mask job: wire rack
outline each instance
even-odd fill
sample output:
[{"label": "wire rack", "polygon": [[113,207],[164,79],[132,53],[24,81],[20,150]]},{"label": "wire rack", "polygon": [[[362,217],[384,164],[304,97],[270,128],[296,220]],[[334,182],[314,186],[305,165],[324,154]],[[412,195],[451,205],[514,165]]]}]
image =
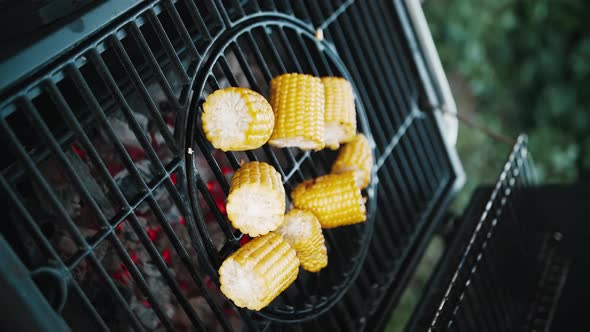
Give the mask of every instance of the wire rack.
[{"label": "wire rack", "polygon": [[[421,110],[420,104],[437,104],[424,91],[431,83],[402,1],[177,1],[141,1],[115,18],[106,17],[103,25],[47,63],[37,65],[1,92],[0,119],[2,150],[0,185],[9,207],[2,233],[30,271],[51,270],[68,282],[65,298],[55,309],[73,330],[244,330],[326,328],[333,330],[370,329],[376,326],[375,316],[383,319],[403,288],[459,177],[459,167],[452,161],[433,114]],[[229,187],[228,179],[242,160],[268,161],[280,172],[287,192],[304,179],[327,173],[335,154],[328,152],[310,153],[292,149],[263,148],[241,153],[215,151],[204,137],[199,121],[202,101],[215,89],[232,85],[249,87],[267,96],[270,78],[288,72],[343,76],[354,84],[360,128],[372,140],[376,162],[372,184],[364,194],[368,199],[368,223],[326,231],[330,266],[319,274],[300,273],[299,280],[266,309],[256,313],[234,307],[218,290],[217,268],[226,256],[249,239],[228,224],[224,204]]]},{"label": "wire rack", "polygon": [[533,319],[535,294],[551,289],[547,284],[558,284],[563,271],[559,267],[565,263],[558,258],[552,260],[553,253],[542,233],[538,231],[524,213],[522,204],[525,190],[535,183],[534,167],[526,146],[527,138],[520,135],[488,199],[482,204],[478,214],[474,215],[477,221],[470,236],[466,241],[455,270],[444,289],[444,293],[433,316],[428,329],[434,331],[512,330],[527,326]]}]

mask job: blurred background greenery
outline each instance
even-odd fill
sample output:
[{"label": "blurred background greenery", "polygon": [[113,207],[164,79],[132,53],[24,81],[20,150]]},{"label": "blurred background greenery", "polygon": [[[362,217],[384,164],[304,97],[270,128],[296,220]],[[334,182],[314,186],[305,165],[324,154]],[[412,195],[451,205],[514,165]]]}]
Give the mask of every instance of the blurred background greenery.
[{"label": "blurred background greenery", "polygon": [[[506,136],[514,138],[522,132],[529,136],[529,145],[540,180],[546,182],[559,182],[590,181],[590,66],[590,23],[585,16],[590,13],[590,0],[425,0],[423,6],[437,48],[451,85],[459,112],[471,120]],[[474,188],[480,183],[493,183],[512,146],[488,138],[478,130],[460,124],[457,147],[468,181],[452,207],[456,214],[463,210]],[[412,281],[385,331],[401,331],[419,297],[420,290],[426,282],[431,269],[440,255],[442,244],[436,242],[427,251]]]}]

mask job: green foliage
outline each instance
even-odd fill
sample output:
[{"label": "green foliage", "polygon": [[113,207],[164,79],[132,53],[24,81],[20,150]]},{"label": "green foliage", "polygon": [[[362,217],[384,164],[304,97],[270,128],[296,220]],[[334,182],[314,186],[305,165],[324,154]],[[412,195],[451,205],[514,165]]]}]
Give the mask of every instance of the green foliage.
[{"label": "green foliage", "polygon": [[[583,0],[429,0],[423,5],[445,69],[450,73],[457,73],[467,79],[471,91],[478,98],[477,120],[485,124],[494,123],[501,119],[503,132],[515,136],[521,131],[529,134],[531,149],[542,178],[549,181],[574,181],[582,174],[590,172],[590,85],[590,25],[584,16],[590,12],[590,2]],[[481,154],[476,154],[473,159],[486,158]]]}]

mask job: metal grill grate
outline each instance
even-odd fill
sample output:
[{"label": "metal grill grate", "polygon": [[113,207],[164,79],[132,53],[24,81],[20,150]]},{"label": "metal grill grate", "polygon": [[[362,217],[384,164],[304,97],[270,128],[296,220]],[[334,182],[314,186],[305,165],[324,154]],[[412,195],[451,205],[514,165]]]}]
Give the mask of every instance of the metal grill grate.
[{"label": "metal grill grate", "polygon": [[[457,253],[459,260],[457,264],[449,267],[457,269],[450,274],[441,294],[435,299],[437,308],[429,323],[428,330],[432,331],[515,330],[533,330],[540,327],[540,318],[547,315],[544,309],[539,312],[541,297],[548,306],[546,295],[552,296],[563,281],[563,273],[567,268],[567,262],[555,252],[553,242],[543,234],[542,226],[536,225],[523,209],[526,190],[535,183],[534,167],[526,146],[526,137],[520,136],[496,184],[489,195],[489,199],[482,202],[477,214],[473,216],[475,223],[468,238],[460,239],[458,243],[464,243],[464,249]],[[464,222],[470,224],[467,216]]]},{"label": "metal grill grate", "polygon": [[[422,71],[424,62],[402,1],[207,1],[142,1],[75,46],[2,91],[1,115],[2,153],[0,184],[10,204],[9,221],[1,230],[30,271],[49,267],[68,279],[68,296],[60,313],[73,330],[184,330],[194,325],[197,329],[239,330],[320,328],[334,330],[374,328],[399,295],[458,178],[459,168],[452,162],[433,113],[424,110],[440,103],[425,91],[432,84]],[[369,220],[366,224],[327,231],[330,266],[319,274],[302,274],[296,283],[260,314],[236,308],[219,293],[216,270],[227,255],[248,239],[229,225],[223,209],[229,178],[242,159],[268,161],[280,172],[288,193],[301,180],[327,173],[335,154],[266,147],[244,153],[214,151],[200,130],[200,106],[210,92],[229,85],[250,87],[268,97],[269,79],[286,72],[344,76],[354,84],[361,131],[373,139],[376,162],[372,186],[364,194],[369,197]],[[314,38],[317,29],[322,28],[325,41]],[[289,325],[305,321],[307,325]]]}]

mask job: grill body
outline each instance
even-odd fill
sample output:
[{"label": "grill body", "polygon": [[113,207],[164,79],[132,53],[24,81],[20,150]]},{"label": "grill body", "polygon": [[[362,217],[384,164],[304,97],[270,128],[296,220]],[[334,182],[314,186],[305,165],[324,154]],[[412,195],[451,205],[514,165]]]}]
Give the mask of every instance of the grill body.
[{"label": "grill body", "polygon": [[[432,70],[404,1],[171,1],[120,2],[97,5],[79,18],[82,28],[75,21],[1,64],[7,74],[2,84],[0,111],[2,154],[0,184],[8,221],[3,225],[2,234],[42,293],[30,299],[28,311],[35,307],[35,299],[48,302],[54,310],[47,313],[73,330],[225,330],[325,329],[349,331],[380,328],[403,289],[455,188],[461,184],[462,173],[453,150],[444,139],[435,109],[444,103],[438,78]],[[243,153],[214,151],[200,128],[200,107],[208,93],[227,86],[247,86],[268,97],[269,79],[289,71],[324,76],[344,76],[354,85],[360,130],[372,140],[376,163],[371,186],[363,194],[368,197],[368,220],[365,224],[326,231],[330,267],[318,274],[302,274],[296,283],[261,313],[236,308],[219,293],[216,271],[223,259],[249,239],[231,227],[226,218],[224,202],[229,188],[228,178],[244,159],[270,162],[281,174],[287,193],[302,180],[327,173],[335,154],[328,152],[313,153],[267,147]]]}]

